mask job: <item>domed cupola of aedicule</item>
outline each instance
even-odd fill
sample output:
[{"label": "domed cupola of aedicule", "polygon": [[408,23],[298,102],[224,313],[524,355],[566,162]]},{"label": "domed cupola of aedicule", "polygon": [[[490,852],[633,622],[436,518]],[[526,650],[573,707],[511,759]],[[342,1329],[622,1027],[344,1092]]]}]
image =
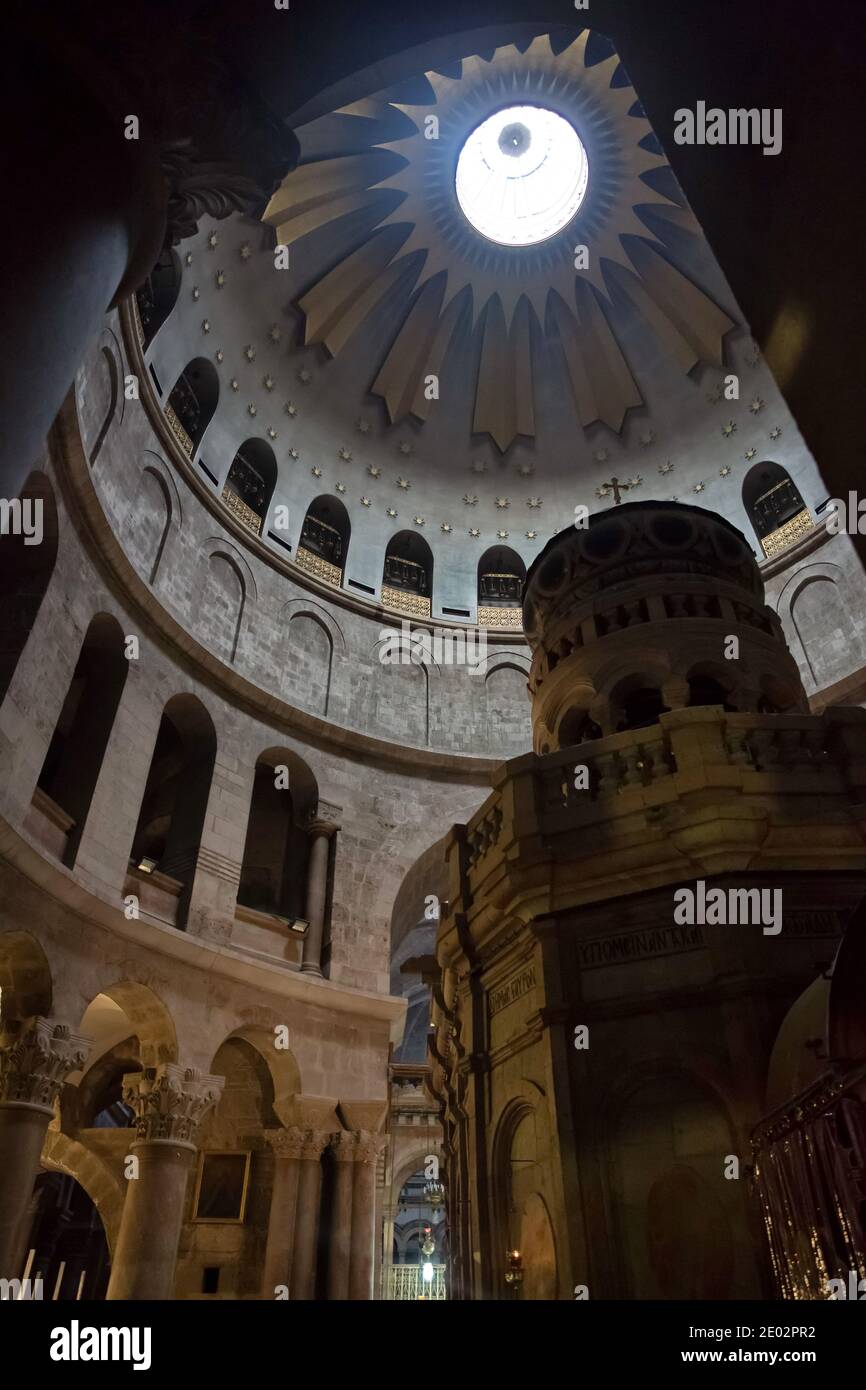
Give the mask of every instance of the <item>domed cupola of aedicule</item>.
[{"label": "domed cupola of aedicule", "polygon": [[807,705],[796,664],[788,651],[778,618],[765,604],[762,580],[753,553],[741,534],[725,519],[694,506],[650,501],[623,505],[555,535],[531,566],[524,590],[524,627],[533,651],[531,677],[535,750],[541,753],[655,722],[664,711],[694,705],[717,705],[728,711],[807,712]]}]

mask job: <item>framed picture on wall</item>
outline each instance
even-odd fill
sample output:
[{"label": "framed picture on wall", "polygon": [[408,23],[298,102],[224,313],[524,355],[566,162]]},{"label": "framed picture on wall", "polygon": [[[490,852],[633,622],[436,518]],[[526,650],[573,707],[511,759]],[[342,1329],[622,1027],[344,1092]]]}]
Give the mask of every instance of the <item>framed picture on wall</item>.
[{"label": "framed picture on wall", "polygon": [[199,1159],[192,1219],[199,1222],[224,1223],[242,1223],[244,1219],[250,1170],[251,1151],[232,1152],[212,1151],[201,1151]]}]

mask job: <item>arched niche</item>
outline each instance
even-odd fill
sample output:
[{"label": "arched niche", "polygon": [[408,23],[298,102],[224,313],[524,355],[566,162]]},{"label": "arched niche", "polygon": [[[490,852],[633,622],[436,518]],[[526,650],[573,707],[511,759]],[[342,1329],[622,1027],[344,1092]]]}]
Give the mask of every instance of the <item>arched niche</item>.
[{"label": "arched niche", "polygon": [[264,530],[277,478],[277,462],[272,448],[263,440],[251,437],[240,446],[231,464],[222,493],[222,501],[253,534],[260,535]]},{"label": "arched niche", "polygon": [[430,617],[433,585],[433,554],[426,540],[415,532],[404,530],[397,533],[388,544],[385,555],[382,588],[382,606],[424,617]]},{"label": "arched niche", "polygon": [[663,699],[661,685],[656,683],[652,676],[645,673],[636,673],[617,682],[610,694],[609,705],[612,725],[615,732],[645,728],[657,724],[661,714],[669,710]]},{"label": "arched niche", "polygon": [[[764,461],[753,465],[744,478],[742,490],[742,498],[744,507],[765,555],[771,555],[786,547],[812,526],[812,520],[799,491],[785,468],[772,461]],[[803,517],[800,531],[794,520]]]},{"label": "arched niche", "polygon": [[477,600],[479,608],[520,609],[522,589],[526,576],[526,567],[519,555],[510,547],[501,545],[488,548],[479,561],[477,575]]},{"label": "arched niche", "polygon": [[56,843],[64,863],[71,867],[74,863],[129,668],[125,653],[125,636],[117,620],[112,615],[100,614],[91,620],[37,783],[33,804],[55,827],[63,840]]},{"label": "arched niche", "polygon": [[180,258],[176,250],[170,248],[163,251],[144,283],[136,290],[135,295],[143,337],[142,346],[146,351],[174,308],[179,295],[182,275]]},{"label": "arched niche", "polygon": [[131,863],[138,872],[147,876],[157,873],[180,890],[175,926],[183,925],[198,854],[207,807],[216,753],[216,734],[210,714],[196,697],[185,694],[172,697],[165,706],[152,756],[131,852]]},{"label": "arched niche", "polygon": [[504,1280],[506,1251],[517,1251],[521,1255],[524,1276],[520,1291],[521,1299],[550,1301],[558,1297],[558,1276],[556,1244],[545,1192],[546,1172],[549,1161],[549,1140],[546,1119],[537,1107],[520,1098],[509,1105],[500,1120],[494,1140],[494,1196],[500,1269],[503,1274],[498,1296],[510,1297],[510,1289]]},{"label": "arched niche", "polygon": [[698,663],[687,671],[686,679],[688,687],[688,707],[720,706],[727,712],[734,712],[738,707],[733,701],[732,691],[733,681],[719,666],[713,663]]},{"label": "arched niche", "polygon": [[[587,709],[575,706],[567,710],[560,721],[556,742],[560,749],[580,744],[586,741],[602,738],[602,729],[592,718]],[[547,749],[542,751],[551,751]]]},{"label": "arched niche", "polygon": [[207,359],[200,357],[189,362],[181,373],[171,392],[165,407],[166,418],[176,438],[189,457],[194,457],[206,429],[216,410],[219,397],[219,378],[215,367]]},{"label": "arched niche", "polygon": [[4,596],[0,608],[0,703],[4,699],[52,576],[57,556],[58,534],[57,510],[53,487],[45,474],[33,471],[27,479],[19,497],[21,523],[0,537],[0,592]]},{"label": "arched niche", "polygon": [[237,900],[239,904],[260,912],[275,914],[288,919],[303,918],[305,910],[309,843],[307,826],[316,809],[318,793],[314,776],[303,760],[289,750],[271,749],[259,758],[256,765]]},{"label": "arched niche", "polygon": [[0,934],[0,1034],[13,1024],[36,1015],[49,1016],[52,1005],[52,977],[50,967],[42,945],[30,933],[22,931],[5,931]]},{"label": "arched niche", "polygon": [[341,586],[351,532],[348,513],[340,498],[325,494],[315,498],[308,507],[303,524],[296,558],[299,564],[320,579],[336,587]]}]

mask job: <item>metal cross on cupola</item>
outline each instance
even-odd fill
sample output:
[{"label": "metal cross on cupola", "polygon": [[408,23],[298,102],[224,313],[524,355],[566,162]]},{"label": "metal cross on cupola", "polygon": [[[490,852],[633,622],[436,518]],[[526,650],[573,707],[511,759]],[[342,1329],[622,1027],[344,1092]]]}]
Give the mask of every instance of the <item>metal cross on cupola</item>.
[{"label": "metal cross on cupola", "polygon": [[620,480],[615,476],[609,481],[604,483],[596,489],[596,496],[602,499],[607,499],[612,493],[615,505],[622,501],[621,493],[640,486],[643,480],[639,475],[628,480]]}]

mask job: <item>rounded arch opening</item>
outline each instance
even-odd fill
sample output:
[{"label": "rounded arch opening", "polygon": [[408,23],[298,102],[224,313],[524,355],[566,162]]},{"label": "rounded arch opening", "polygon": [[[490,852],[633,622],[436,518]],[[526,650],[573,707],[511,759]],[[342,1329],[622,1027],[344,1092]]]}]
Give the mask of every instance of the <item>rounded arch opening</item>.
[{"label": "rounded arch opening", "polygon": [[763,461],[753,465],[744,478],[742,490],[743,504],[755,532],[766,555],[777,548],[766,544],[769,537],[806,510],[802,496],[785,468],[773,461]]},{"label": "rounded arch opening", "polygon": [[240,446],[230,466],[222,492],[222,500],[246,527],[258,535],[262,533],[268,514],[277,479],[277,462],[272,448],[263,439],[249,438]]},{"label": "rounded arch opening", "polygon": [[526,567],[519,555],[510,547],[502,545],[488,548],[479,561],[477,575],[477,604],[482,607],[509,608],[520,607],[522,590],[526,575]]},{"label": "rounded arch opening", "polygon": [[351,531],[349,516],[345,506],[339,498],[326,494],[317,497],[310,503],[305,516],[299,543],[298,558],[299,562],[325,580],[338,586],[342,583]]},{"label": "rounded arch opening", "polygon": [[315,812],[318,800],[318,789],[312,772],[299,756],[286,749],[270,749],[260,756],[256,764],[238,893],[238,904],[258,912],[266,912],[290,920],[303,918],[306,910],[307,873],[310,847],[308,825]]},{"label": "rounded arch opening", "polygon": [[202,438],[216,410],[219,397],[219,378],[215,367],[207,359],[199,357],[188,363],[181,373],[170,394],[165,408],[168,421],[176,438],[190,457],[195,455]]},{"label": "rounded arch opening", "polygon": [[163,251],[144,283],[136,290],[135,295],[143,336],[143,349],[147,350],[158,332],[173,310],[179,296],[182,274],[180,257],[172,247]]},{"label": "rounded arch opening", "polygon": [[382,589],[383,606],[409,610],[420,616],[430,616],[433,582],[433,555],[429,545],[423,537],[411,531],[404,530],[397,533],[389,542],[385,554]]}]

